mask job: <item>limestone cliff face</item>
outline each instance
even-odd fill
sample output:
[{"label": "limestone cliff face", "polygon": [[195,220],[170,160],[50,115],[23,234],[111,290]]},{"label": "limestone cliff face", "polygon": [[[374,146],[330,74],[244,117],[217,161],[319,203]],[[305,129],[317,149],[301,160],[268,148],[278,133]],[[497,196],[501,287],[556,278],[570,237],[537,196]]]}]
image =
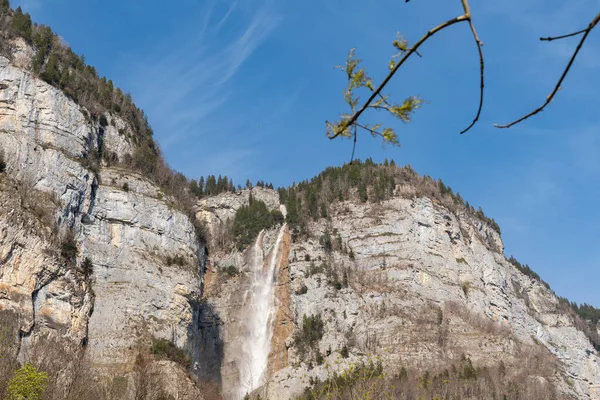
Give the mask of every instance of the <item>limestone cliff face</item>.
[{"label": "limestone cliff face", "polygon": [[[578,398],[590,398],[590,384],[600,383],[600,360],[586,336],[575,327],[571,317],[561,311],[556,296],[541,284],[517,271],[502,255],[503,245],[497,233],[469,215],[457,216],[426,198],[396,198],[377,204],[354,204],[348,202],[334,205],[330,222],[320,221],[310,227],[316,238],[328,230],[341,239],[341,245],[345,250],[327,252],[316,240],[293,244],[290,271],[293,293],[302,293],[299,288],[305,284],[307,293],[292,295],[291,310],[297,321],[304,315],[320,313],[326,322],[325,335],[319,346],[322,353],[339,351],[343,345],[349,345],[351,356],[366,352],[381,355],[389,365],[417,365],[426,367],[467,354],[476,362],[485,364],[505,360],[509,365],[519,359],[525,347],[544,346],[560,363],[561,377],[557,383],[564,392],[573,394]],[[312,260],[325,260],[336,268],[340,275],[347,273],[349,286],[338,290],[327,283],[326,277],[321,272],[308,277],[310,264],[305,255]],[[287,368],[274,377],[273,391],[298,384],[287,375],[296,376],[299,369]],[[437,322],[431,307],[437,308]],[[323,374],[322,369],[316,368],[314,374]]]},{"label": "limestone cliff face", "polygon": [[[0,148],[8,165],[0,190],[1,201],[0,220],[0,310],[11,310],[19,313],[21,330],[25,338],[47,332],[69,337],[87,345],[97,365],[128,370],[138,346],[153,337],[169,339],[192,354],[194,361],[198,359],[198,321],[205,256],[204,246],[197,241],[193,226],[186,215],[172,206],[169,198],[152,182],[129,170],[100,166],[100,172],[91,170],[89,159],[108,151],[122,158],[132,152],[134,147],[128,138],[129,127],[121,120],[108,114],[109,126],[102,127],[87,118],[87,113],[60,91],[9,63],[7,59],[0,57]],[[66,264],[59,254],[60,240],[68,230],[74,231],[78,249],[75,265]],[[86,257],[92,262],[93,272],[89,281],[83,278],[79,267]],[[179,265],[168,265],[168,260],[176,257]]]},{"label": "limestone cliff face", "polygon": [[[600,359],[584,333],[577,329],[571,317],[561,309],[555,295],[540,283],[522,274],[504,258],[502,241],[496,232],[469,214],[456,215],[427,198],[404,198],[398,193],[394,198],[377,204],[346,202],[332,204],[328,218],[309,224],[310,238],[291,243],[288,264],[280,277],[279,304],[282,325],[276,325],[271,366],[272,375],[263,389],[269,398],[292,398],[300,393],[311,377],[327,378],[327,367],[303,362],[295,346],[292,333],[301,323],[303,315],[321,314],[325,324],[324,337],[318,344],[326,362],[342,370],[351,363],[368,356],[380,356],[388,367],[408,366],[430,368],[452,362],[466,353],[477,365],[493,365],[501,360],[508,365],[516,365],[535,358],[529,354],[546,354],[551,358],[528,367],[532,376],[547,376],[565,394],[578,398],[597,398],[593,391],[600,382]],[[225,345],[235,339],[235,297],[240,289],[240,277],[226,278],[219,266],[236,265],[243,269],[242,254],[212,254],[209,262],[210,280],[207,284],[207,297],[219,322],[219,331]],[[321,237],[328,231],[333,248],[326,248]],[[339,286],[331,285],[331,274],[337,275]],[[348,359],[339,356],[345,346],[349,351]],[[558,361],[556,371],[552,360]]]},{"label": "limestone cliff face", "polygon": [[17,183],[6,177],[0,177],[0,310],[12,312],[17,316],[22,339],[21,347],[26,348],[35,331],[51,330],[61,335],[66,335],[80,343],[87,339],[87,322],[93,306],[93,299],[88,286],[76,271],[70,270],[61,262],[51,230],[42,216],[46,213],[55,211],[52,199],[44,193],[30,189],[14,195],[17,190]]}]

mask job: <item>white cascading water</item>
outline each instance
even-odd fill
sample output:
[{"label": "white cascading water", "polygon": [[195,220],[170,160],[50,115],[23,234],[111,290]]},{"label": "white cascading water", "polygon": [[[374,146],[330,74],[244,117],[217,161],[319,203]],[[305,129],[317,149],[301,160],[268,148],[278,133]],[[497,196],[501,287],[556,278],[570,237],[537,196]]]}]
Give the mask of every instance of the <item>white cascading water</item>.
[{"label": "white cascading water", "polygon": [[277,267],[281,243],[285,230],[285,223],[280,230],[269,259],[265,260],[263,245],[264,230],[260,232],[253,246],[251,256],[251,284],[245,296],[243,307],[243,333],[241,337],[242,350],[238,359],[238,366],[240,377],[237,399],[243,399],[246,393],[250,393],[264,383],[268,368],[268,357],[270,352],[274,319],[276,314],[275,293],[274,287],[275,279],[274,275]]}]

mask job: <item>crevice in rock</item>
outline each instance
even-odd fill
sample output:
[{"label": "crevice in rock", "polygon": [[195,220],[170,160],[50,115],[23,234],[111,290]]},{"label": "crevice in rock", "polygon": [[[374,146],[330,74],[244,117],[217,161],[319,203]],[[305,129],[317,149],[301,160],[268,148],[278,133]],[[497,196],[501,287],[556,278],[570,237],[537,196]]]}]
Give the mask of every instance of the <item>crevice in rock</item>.
[{"label": "crevice in rock", "polygon": [[30,337],[34,330],[36,326],[36,304],[39,291],[51,283],[56,277],[53,275],[49,281],[33,291],[31,295],[32,317],[31,324],[28,328],[28,330],[23,330],[21,324],[19,324],[18,331],[17,358],[20,356],[21,352],[23,339]]},{"label": "crevice in rock", "polygon": [[81,220],[83,224],[91,223],[92,221],[90,217],[92,215],[96,200],[97,196],[97,192],[99,187],[98,179],[94,176],[91,186],[90,196],[88,209],[83,213]]},{"label": "crevice in rock", "polygon": [[15,249],[17,248],[15,247],[21,247],[23,246],[16,242],[13,242],[11,245],[10,249],[6,256],[1,260],[0,261],[0,265],[4,265],[5,264],[11,259]]},{"label": "crevice in rock", "polygon": [[98,130],[97,141],[97,145],[99,161],[101,161],[103,156],[103,152],[104,148],[103,149],[104,142],[105,130],[101,125]]}]

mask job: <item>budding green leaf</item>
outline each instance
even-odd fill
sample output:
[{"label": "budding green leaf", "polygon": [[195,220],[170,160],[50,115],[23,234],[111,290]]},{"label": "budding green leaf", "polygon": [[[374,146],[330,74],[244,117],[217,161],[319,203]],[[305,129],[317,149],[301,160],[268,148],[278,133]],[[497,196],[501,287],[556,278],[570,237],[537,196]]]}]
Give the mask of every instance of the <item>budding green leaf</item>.
[{"label": "budding green leaf", "polygon": [[395,105],[388,108],[388,111],[393,115],[400,119],[404,122],[410,122],[413,112],[421,106],[423,102],[423,100],[416,96],[413,96],[406,99],[405,100],[402,105]]},{"label": "budding green leaf", "polygon": [[[401,104],[389,104],[388,97],[377,92],[378,97],[371,95],[370,104],[365,105],[358,111],[359,99],[355,92],[356,89],[365,88],[375,92],[373,81],[368,76],[365,69],[359,67],[361,60],[354,58],[356,49],[350,49],[345,66],[336,66],[347,73],[347,87],[343,93],[344,99],[350,107],[350,113],[341,115],[341,119],[336,122],[326,121],[326,133],[330,140],[339,136],[349,138],[355,137],[357,128],[365,130],[375,137],[380,136],[385,144],[399,146],[398,136],[392,128],[385,128],[380,133],[381,124],[376,124],[372,127],[367,124],[358,123],[358,113],[362,113],[367,108],[382,109],[387,111],[404,122],[410,122],[413,112],[422,105],[423,100],[417,96],[409,97]],[[394,58],[409,50],[408,43],[398,32],[397,38],[393,43],[394,47],[399,50],[398,54],[392,56],[388,66],[391,71],[398,66]]]},{"label": "budding green leaf", "polygon": [[341,122],[337,122],[333,123],[326,121],[326,133],[329,138],[334,138],[338,136],[348,137],[353,136],[348,126],[345,125],[347,120],[346,115]]},{"label": "budding green leaf", "polygon": [[352,79],[352,77],[354,74],[354,70],[361,60],[354,59],[353,56],[354,58],[355,49],[351,49],[348,55],[347,61],[346,62],[346,66],[345,70],[346,70],[348,77],[348,79]]},{"label": "budding green leaf", "polygon": [[389,128],[385,128],[382,133],[382,135],[384,142],[387,142],[393,145],[398,146],[399,144],[397,136],[393,129]]},{"label": "budding green leaf", "polygon": [[394,40],[393,45],[395,48],[402,52],[404,52],[408,50],[408,42],[398,31],[396,40]]}]

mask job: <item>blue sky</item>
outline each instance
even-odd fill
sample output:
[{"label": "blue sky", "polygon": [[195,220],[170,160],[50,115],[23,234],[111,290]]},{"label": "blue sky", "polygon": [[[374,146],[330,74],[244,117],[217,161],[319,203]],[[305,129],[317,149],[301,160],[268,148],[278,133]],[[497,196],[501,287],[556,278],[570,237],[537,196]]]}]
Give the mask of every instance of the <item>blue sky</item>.
[{"label": "blue sky", "polygon": [[[339,165],[350,160],[351,142],[327,140],[323,125],[346,110],[341,93],[345,83],[344,74],[332,67],[345,61],[348,50],[354,48],[375,81],[385,76],[394,38],[399,30],[412,43],[432,27],[463,12],[458,1],[426,1],[381,0],[375,3],[351,0],[289,1],[282,0],[140,1],[11,0],[12,6],[22,5],[39,23],[46,23],[91,64],[136,99],[137,104],[146,111],[170,165],[189,176],[224,174],[239,182],[263,180],[284,186],[315,175],[329,165]],[[597,205],[600,194],[600,73],[600,30],[593,32],[556,99],[545,112],[509,130],[497,130],[492,125],[516,118],[541,104],[554,85],[578,40],[573,38],[551,43],[538,41],[539,36],[559,35],[583,28],[600,9],[600,0],[569,2],[554,0],[507,1],[497,2],[472,1],[472,13],[484,46],[487,78],[484,110],[479,124],[464,136],[457,134],[473,119],[478,99],[478,58],[467,25],[459,24],[435,36],[420,49],[423,57],[410,60],[386,90],[396,100],[417,94],[428,101],[410,124],[394,123],[403,148],[383,147],[380,142],[364,135],[359,137],[357,158],[394,159],[400,164],[411,164],[419,173],[442,179],[472,204],[481,207],[501,225],[507,252],[536,270],[559,295],[600,306],[600,211]]]}]

